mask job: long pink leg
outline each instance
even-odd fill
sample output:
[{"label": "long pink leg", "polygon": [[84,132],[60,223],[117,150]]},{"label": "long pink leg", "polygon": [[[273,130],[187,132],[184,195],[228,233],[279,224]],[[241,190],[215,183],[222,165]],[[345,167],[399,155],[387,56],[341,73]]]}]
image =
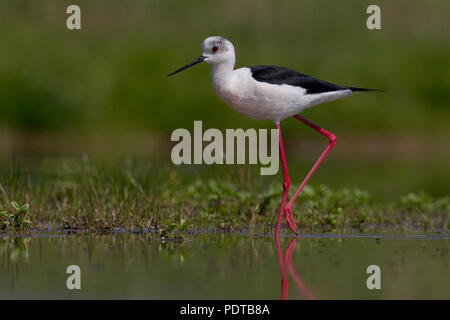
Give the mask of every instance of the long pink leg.
[{"label": "long pink leg", "polygon": [[[293,196],[289,201],[285,207],[286,215],[286,220],[289,221],[289,220],[293,221],[292,212],[292,207],[293,203],[300,193],[312,175],[319,165],[336,143],[336,136],[322,128],[302,117],[296,114],[294,117],[323,135],[328,138],[329,142],[328,146],[322,153],[299,187]],[[291,224],[288,224],[293,232],[296,233],[296,227],[294,230],[291,226]]]},{"label": "long pink leg", "polygon": [[290,180],[289,178],[287,165],[282,140],[280,125],[279,123],[275,123],[279,141],[279,151],[281,160],[283,175],[283,193],[280,208],[277,224],[276,229],[275,237],[278,239],[281,226],[281,223],[283,215],[288,194],[290,184]]}]

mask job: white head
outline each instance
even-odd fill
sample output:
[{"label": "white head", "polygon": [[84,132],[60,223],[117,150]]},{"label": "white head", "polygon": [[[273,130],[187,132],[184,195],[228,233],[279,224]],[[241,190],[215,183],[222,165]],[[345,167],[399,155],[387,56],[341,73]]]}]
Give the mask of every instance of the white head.
[{"label": "white head", "polygon": [[230,41],[223,37],[219,36],[212,36],[205,39],[202,45],[202,54],[205,58],[204,61],[211,65],[215,65],[223,63],[232,63],[234,66],[235,60],[235,50],[233,45]]},{"label": "white head", "polygon": [[211,36],[204,40],[202,44],[202,55],[198,58],[190,63],[179,69],[167,75],[170,76],[188,68],[196,64],[204,61],[209,64],[213,66],[224,64],[231,65],[231,68],[233,68],[235,61],[235,50],[233,45],[230,41],[223,37],[219,36]]}]

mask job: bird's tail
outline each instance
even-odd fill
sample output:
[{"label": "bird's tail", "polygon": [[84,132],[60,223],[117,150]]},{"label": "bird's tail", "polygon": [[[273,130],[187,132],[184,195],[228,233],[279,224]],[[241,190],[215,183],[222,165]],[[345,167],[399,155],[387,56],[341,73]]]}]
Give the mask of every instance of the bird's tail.
[{"label": "bird's tail", "polygon": [[364,88],[350,87],[346,87],[346,89],[350,89],[353,92],[383,92],[383,90],[374,89]]}]

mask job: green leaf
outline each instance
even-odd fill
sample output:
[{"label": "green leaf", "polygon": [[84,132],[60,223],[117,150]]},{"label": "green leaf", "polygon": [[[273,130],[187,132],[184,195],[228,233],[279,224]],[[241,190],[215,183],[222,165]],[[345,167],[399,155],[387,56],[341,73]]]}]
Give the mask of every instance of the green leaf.
[{"label": "green leaf", "polygon": [[19,209],[20,211],[20,207],[17,202],[13,201],[12,200],[11,204],[14,209],[18,211]]},{"label": "green leaf", "polygon": [[183,232],[185,232],[189,226],[190,225],[188,221],[183,219],[181,221],[180,231]]}]

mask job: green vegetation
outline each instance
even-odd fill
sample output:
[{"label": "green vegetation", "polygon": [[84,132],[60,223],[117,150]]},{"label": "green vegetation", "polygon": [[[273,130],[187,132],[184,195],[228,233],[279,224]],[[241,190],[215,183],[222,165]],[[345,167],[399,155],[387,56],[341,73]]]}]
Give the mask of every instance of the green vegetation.
[{"label": "green vegetation", "polygon": [[17,202],[13,201],[10,203],[13,211],[9,212],[6,210],[0,210],[0,229],[5,229],[9,227],[15,230],[21,230],[26,229],[30,226],[31,222],[27,217],[28,214],[29,204],[25,204],[20,206]]},{"label": "green vegetation", "polygon": [[[366,28],[366,8],[372,1],[290,0],[206,1],[152,0],[148,1],[77,0],[82,12],[82,31],[68,31],[65,26],[67,1],[2,0],[0,4],[0,36],[4,44],[0,52],[0,146],[2,156],[0,170],[0,227],[6,233],[50,227],[87,229],[99,232],[110,232],[117,228],[129,230],[156,229],[163,238],[175,238],[192,230],[236,231],[264,233],[273,231],[281,189],[280,177],[261,177],[247,167],[174,167],[169,165],[170,133],[177,128],[192,128],[193,120],[202,120],[207,128],[273,128],[273,123],[255,121],[237,114],[218,99],[211,86],[208,66],[201,65],[176,77],[166,78],[166,74],[199,56],[202,39],[215,34],[227,36],[237,47],[237,67],[255,64],[283,65],[338,84],[383,89],[381,94],[356,94],[350,98],[306,110],[303,115],[337,135],[338,144],[304,191],[295,208],[296,221],[304,233],[448,232],[450,166],[448,149],[450,108],[450,43],[448,39],[449,0],[423,1],[419,0],[379,1],[382,11],[382,30],[372,31]],[[303,176],[326,145],[322,136],[290,119],[282,123],[292,182]],[[90,160],[98,155],[112,160]],[[134,158],[149,155],[152,160]],[[133,160],[120,160],[123,154]]]},{"label": "green vegetation", "polygon": [[[274,177],[261,177],[248,167],[226,168],[219,171],[211,170],[194,170],[190,167],[171,167],[145,161],[131,159],[107,161],[95,161],[85,157],[81,160],[71,159],[43,163],[37,170],[16,164],[15,169],[2,175],[0,203],[5,207],[13,200],[30,203],[31,229],[80,229],[95,232],[106,233],[123,230],[134,232],[149,230],[159,231],[161,239],[181,238],[188,232],[196,231],[262,233],[272,233],[276,224],[277,212],[281,195],[281,183]],[[294,208],[295,219],[302,233],[334,233],[339,234],[374,233],[447,233],[449,228],[450,208],[450,197],[435,198],[423,193],[412,193],[390,200],[375,199],[368,192],[355,188],[331,189],[324,185],[311,185],[306,186]],[[15,214],[11,214],[10,219],[14,222],[3,226],[7,230],[24,229],[29,225],[25,217],[28,210],[27,204],[21,207],[12,202]]]}]

